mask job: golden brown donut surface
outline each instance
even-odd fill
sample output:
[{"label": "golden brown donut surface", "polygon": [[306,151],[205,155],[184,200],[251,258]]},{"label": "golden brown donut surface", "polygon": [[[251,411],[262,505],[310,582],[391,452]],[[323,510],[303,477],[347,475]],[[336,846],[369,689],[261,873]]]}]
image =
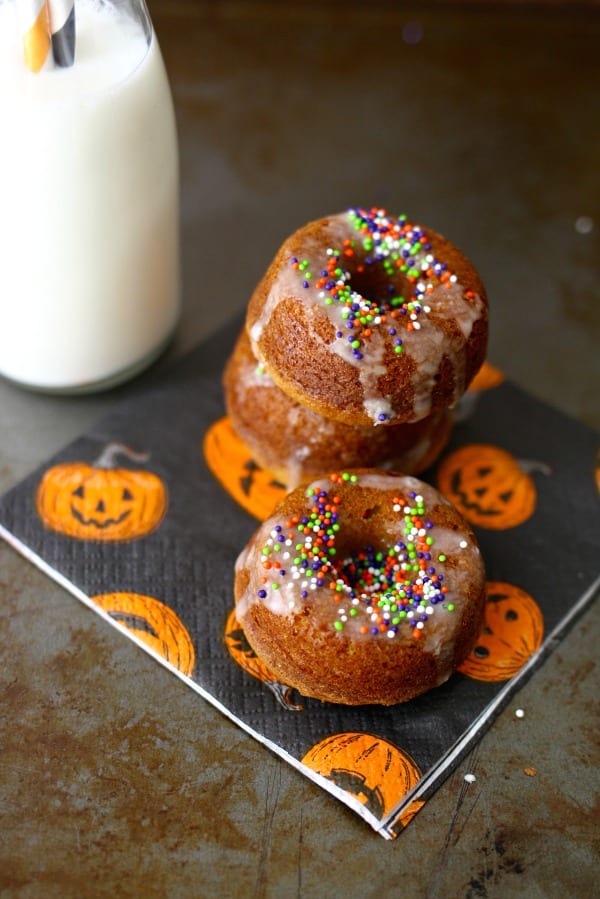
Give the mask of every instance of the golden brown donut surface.
[{"label": "golden brown donut surface", "polygon": [[399,470],[412,474],[420,472],[433,463],[449,438],[452,421],[451,412],[441,411],[415,423],[394,425],[385,428],[354,426],[324,418],[313,410],[296,402],[279,388],[269,375],[267,367],[259,365],[253,355],[247,334],[242,331],[225,368],[224,383],[226,409],[234,429],[251,451],[256,462],[271,472],[290,488],[322,472],[352,467],[374,467]]},{"label": "golden brown donut surface", "polygon": [[291,492],[259,528],[237,560],[235,579],[236,614],[251,646],[282,682],[295,687],[305,695],[343,704],[391,704],[406,701],[446,681],[470,651],[479,633],[485,601],[484,567],[475,536],[457,511],[432,487],[413,477],[367,469],[326,476]]},{"label": "golden brown donut surface", "polygon": [[388,216],[384,210],[353,209],[312,222],[292,234],[283,244],[250,300],[246,324],[256,358],[267,363],[273,380],[293,399],[332,419],[360,426],[419,421],[435,411],[453,406],[485,359],[488,327],[487,298],[479,276],[466,257],[446,239],[432,230],[408,223],[405,218]]}]

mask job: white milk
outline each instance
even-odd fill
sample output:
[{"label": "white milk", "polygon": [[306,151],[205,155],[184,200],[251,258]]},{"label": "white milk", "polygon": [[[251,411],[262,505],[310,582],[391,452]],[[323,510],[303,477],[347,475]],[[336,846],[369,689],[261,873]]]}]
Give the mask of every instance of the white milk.
[{"label": "white milk", "polygon": [[101,8],[91,0],[77,0],[77,46],[75,66],[68,69],[53,68],[51,60],[40,74],[30,73],[24,66],[13,4],[0,1],[0,374],[26,385],[53,390],[71,390],[118,380],[149,363],[161,350],[174,330],[179,308],[178,183],[177,141],[172,102],[161,54],[154,34],[149,47],[141,27],[112,8]]}]

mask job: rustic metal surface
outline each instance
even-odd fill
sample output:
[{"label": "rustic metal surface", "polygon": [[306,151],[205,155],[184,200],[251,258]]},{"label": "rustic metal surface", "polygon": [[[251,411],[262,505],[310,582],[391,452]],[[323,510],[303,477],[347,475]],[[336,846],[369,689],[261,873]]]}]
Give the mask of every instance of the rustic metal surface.
[{"label": "rustic metal surface", "polygon": [[[352,4],[190,3],[152,2],[150,6],[173,84],[181,139],[185,308],[178,338],[158,370],[240,310],[281,238],[305,220],[358,203],[377,203],[422,220],[453,238],[474,260],[488,286],[493,308],[490,359],[532,392],[591,424],[600,425],[597,296],[600,220],[597,160],[600,156],[598,10],[570,6],[558,9],[381,6]],[[4,545],[0,545],[0,897],[207,896],[306,897],[399,895],[437,897],[594,896],[597,879],[597,686],[598,611],[588,612],[399,839],[387,844],[349,811],[271,755],[112,629]],[[47,456],[86,429],[132,386],[101,396],[74,399],[43,397],[0,384],[0,489],[7,489]]]}]

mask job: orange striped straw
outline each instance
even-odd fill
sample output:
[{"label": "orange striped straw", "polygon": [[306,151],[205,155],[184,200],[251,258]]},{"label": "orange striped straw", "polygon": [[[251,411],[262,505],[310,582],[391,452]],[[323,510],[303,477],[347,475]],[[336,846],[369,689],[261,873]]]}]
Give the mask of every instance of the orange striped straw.
[{"label": "orange striped straw", "polygon": [[24,56],[27,67],[33,72],[39,72],[42,68],[47,59],[51,44],[47,0],[17,0],[17,7],[21,32],[23,36]]}]

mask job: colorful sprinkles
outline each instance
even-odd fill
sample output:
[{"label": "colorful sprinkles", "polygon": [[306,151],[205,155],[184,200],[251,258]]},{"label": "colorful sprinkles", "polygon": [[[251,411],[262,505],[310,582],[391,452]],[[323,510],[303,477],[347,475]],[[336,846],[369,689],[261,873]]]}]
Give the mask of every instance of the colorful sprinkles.
[{"label": "colorful sprinkles", "polygon": [[[392,510],[397,514],[401,535],[395,544],[383,552],[369,546],[349,558],[336,560],[336,539],[340,530],[339,509],[342,501],[335,488],[341,483],[357,484],[359,476],[349,473],[331,474],[332,490],[306,488],[312,505],[305,515],[293,517],[283,525],[275,525],[262,549],[262,563],[266,571],[258,595],[262,600],[268,596],[268,590],[278,591],[287,586],[290,590],[299,582],[301,598],[306,599],[310,592],[326,585],[332,591],[332,628],[341,632],[350,619],[360,619],[360,633],[394,638],[403,624],[411,627],[414,638],[418,638],[438,605],[452,613],[454,604],[446,602],[444,575],[437,570],[437,564],[446,561],[445,554],[434,555],[434,524],[428,519],[422,496],[412,490],[407,497],[394,496]],[[294,599],[289,599],[290,608],[294,608]]]},{"label": "colorful sprinkles", "polygon": [[[374,328],[384,327],[392,339],[395,353],[400,354],[404,351],[402,328],[411,331],[420,331],[422,318],[431,312],[430,295],[440,284],[450,288],[457,280],[456,275],[448,270],[447,264],[434,257],[425,230],[408,222],[406,216],[390,217],[384,209],[373,208],[369,210],[358,208],[347,211],[348,218],[357,234],[356,240],[347,238],[341,248],[327,248],[327,260],[317,275],[311,271],[309,260],[292,257],[291,265],[301,275],[303,288],[317,290],[319,299],[327,306],[341,306],[341,317],[347,330],[347,340],[355,360],[362,360]],[[370,299],[362,295],[352,287],[351,264],[356,274],[361,275],[371,266],[378,265],[389,279],[387,286],[388,297],[384,299]],[[400,274],[411,285],[411,294],[408,299],[398,294],[394,284]],[[343,339],[344,331],[337,331],[337,339]]]}]

